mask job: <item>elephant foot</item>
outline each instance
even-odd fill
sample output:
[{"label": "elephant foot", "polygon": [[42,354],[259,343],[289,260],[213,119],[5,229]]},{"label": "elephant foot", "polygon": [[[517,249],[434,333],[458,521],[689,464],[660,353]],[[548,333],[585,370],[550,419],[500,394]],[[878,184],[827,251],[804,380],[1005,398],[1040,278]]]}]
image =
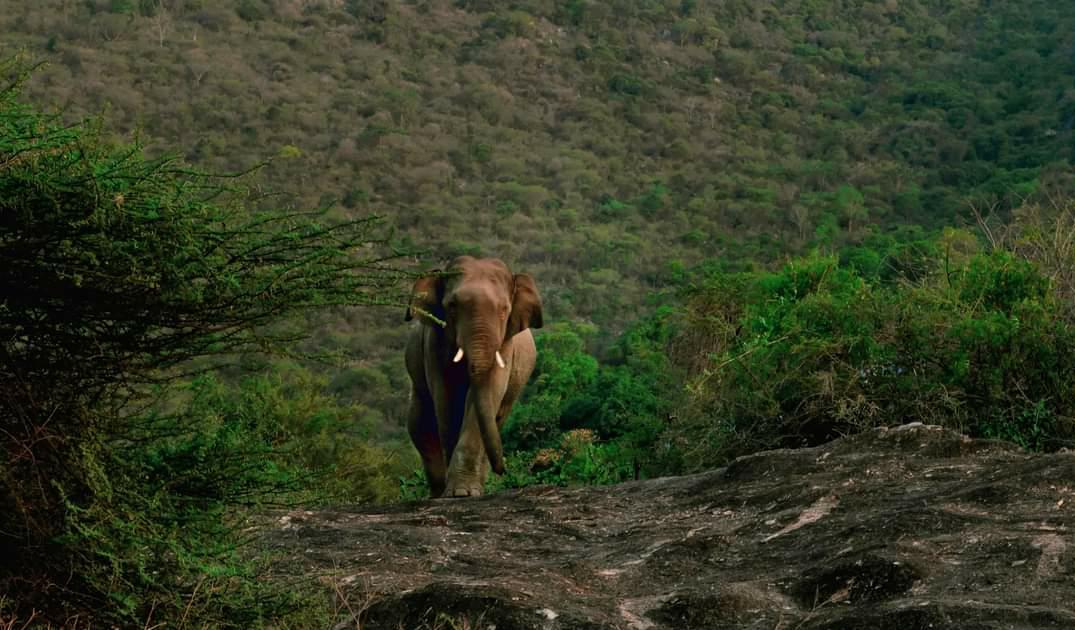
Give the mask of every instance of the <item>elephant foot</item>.
[{"label": "elephant foot", "polygon": [[482,496],[482,489],[480,486],[472,485],[450,485],[441,496],[448,498],[473,497]]}]

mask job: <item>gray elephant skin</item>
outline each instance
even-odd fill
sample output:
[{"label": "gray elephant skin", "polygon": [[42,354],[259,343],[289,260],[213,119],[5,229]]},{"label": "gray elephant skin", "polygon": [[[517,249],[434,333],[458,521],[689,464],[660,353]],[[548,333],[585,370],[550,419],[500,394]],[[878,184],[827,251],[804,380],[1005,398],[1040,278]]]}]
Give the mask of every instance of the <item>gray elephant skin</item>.
[{"label": "gray elephant skin", "polygon": [[412,384],[408,421],[409,434],[422,459],[432,497],[480,496],[490,469],[500,475],[505,469],[500,430],[533,370],[537,353],[531,329],[543,326],[541,300],[533,278],[526,273],[513,274],[502,260],[463,256],[454,260],[444,273],[435,273],[416,280],[406,320],[418,319],[407,341],[406,363]]}]

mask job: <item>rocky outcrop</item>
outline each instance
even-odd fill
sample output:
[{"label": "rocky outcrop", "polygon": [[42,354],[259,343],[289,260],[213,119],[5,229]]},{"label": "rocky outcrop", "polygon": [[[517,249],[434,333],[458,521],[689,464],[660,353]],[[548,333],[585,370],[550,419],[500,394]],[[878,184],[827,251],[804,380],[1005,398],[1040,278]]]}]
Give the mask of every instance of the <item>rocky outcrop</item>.
[{"label": "rocky outcrop", "polygon": [[1030,455],[1003,443],[974,440],[937,427],[909,425],[877,430],[810,449],[772,451],[741,458],[722,469],[686,477],[657,479],[609,487],[564,488],[538,487],[480,498],[280,514],[266,533],[267,544],[288,557],[289,573],[302,567],[312,576],[331,583],[339,596],[340,628],[385,629],[658,629],[725,628],[863,630],[1075,628],[1075,453]]}]

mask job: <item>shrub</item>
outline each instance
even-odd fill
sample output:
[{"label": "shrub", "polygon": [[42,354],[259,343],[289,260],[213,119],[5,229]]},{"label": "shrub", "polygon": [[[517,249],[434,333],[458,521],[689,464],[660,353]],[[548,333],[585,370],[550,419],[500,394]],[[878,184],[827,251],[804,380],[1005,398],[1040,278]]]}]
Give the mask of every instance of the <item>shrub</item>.
[{"label": "shrub", "polygon": [[[677,371],[668,361],[665,348],[672,335],[670,308],[662,308],[652,316],[635,323],[613,345],[604,364],[585,351],[586,340],[595,331],[584,326],[554,328],[538,336],[538,362],[535,373],[505,427],[504,444],[513,453],[514,471],[503,483],[512,486],[528,483],[610,483],[664,472],[671,455],[657,443],[678,395]],[[548,448],[567,452],[562,456],[556,456],[554,469],[532,478],[526,463]],[[586,449],[564,446],[574,444],[572,436],[586,436]]]},{"label": "shrub", "polygon": [[261,580],[256,566],[238,560],[239,525],[251,507],[286,499],[301,487],[304,469],[276,452],[282,438],[280,421],[306,413],[266,412],[275,402],[227,404],[206,381],[196,381],[192,398],[177,397],[170,386],[183,381],[183,370],[207,368],[195,359],[231,353],[281,349],[301,336],[272,323],[299,310],[334,304],[391,303],[400,273],[392,269],[376,217],[332,225],[309,213],[250,212],[241,205],[242,189],[225,190],[220,180],[194,173],[171,158],[145,159],[138,147],[107,146],[95,125],[66,126],[17,102],[18,83],[0,92],[0,327],[0,550],[0,590],[16,601],[15,615],[60,623],[74,615],[120,626],[167,623],[182,618],[192,626],[253,627],[293,606],[296,597]]},{"label": "shrub", "polygon": [[758,449],[819,444],[836,436],[879,425],[915,421],[951,426],[975,436],[1006,438],[1033,449],[1049,449],[1072,443],[1075,385],[1066,377],[1075,367],[1075,328],[1049,282],[1032,263],[1004,251],[973,255],[956,268],[951,260],[935,260],[934,272],[915,283],[873,284],[832,257],[816,256],[793,261],[776,273],[720,274],[690,295],[686,327],[701,345],[675,346],[687,364],[696,366],[683,423],[668,436],[684,448],[689,465],[715,465],[733,456]]},{"label": "shrub", "polygon": [[594,432],[586,429],[577,429],[563,433],[556,446],[533,450],[516,452],[508,461],[507,471],[503,477],[490,479],[489,490],[523,487],[540,484],[564,486],[579,485],[605,485],[640,478],[640,464],[635,454],[629,452],[618,442],[598,442]]}]

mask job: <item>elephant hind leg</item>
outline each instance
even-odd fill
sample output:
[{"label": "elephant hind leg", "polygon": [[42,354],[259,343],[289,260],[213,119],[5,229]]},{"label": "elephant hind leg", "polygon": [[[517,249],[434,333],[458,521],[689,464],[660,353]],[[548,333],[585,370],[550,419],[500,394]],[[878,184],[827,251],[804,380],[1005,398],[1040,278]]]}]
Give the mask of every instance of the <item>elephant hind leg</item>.
[{"label": "elephant hind leg", "polygon": [[427,394],[413,389],[408,416],[408,428],[413,444],[420,455],[430,488],[430,498],[437,498],[443,495],[446,485],[446,465],[432,400]]}]

